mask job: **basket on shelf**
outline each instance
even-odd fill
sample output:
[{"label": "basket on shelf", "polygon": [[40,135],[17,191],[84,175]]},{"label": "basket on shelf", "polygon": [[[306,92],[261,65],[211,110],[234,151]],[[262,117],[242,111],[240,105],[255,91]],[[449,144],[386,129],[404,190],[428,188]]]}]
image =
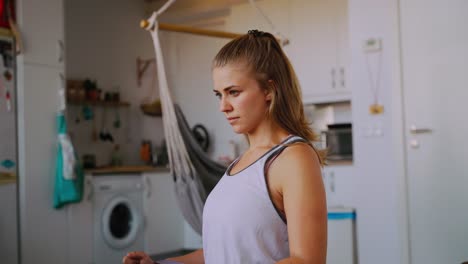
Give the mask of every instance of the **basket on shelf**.
[{"label": "basket on shelf", "polygon": [[150,103],[142,104],[141,103],[140,107],[142,111],[145,115],[154,116],[161,116],[162,114],[161,103],[159,99],[157,99]]}]

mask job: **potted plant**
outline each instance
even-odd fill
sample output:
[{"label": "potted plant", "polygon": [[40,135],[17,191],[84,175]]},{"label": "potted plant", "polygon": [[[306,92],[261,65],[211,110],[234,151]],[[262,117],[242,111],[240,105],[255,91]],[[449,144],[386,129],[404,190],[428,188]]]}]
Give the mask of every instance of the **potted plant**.
[{"label": "potted plant", "polygon": [[89,79],[85,79],[83,83],[83,86],[86,92],[86,98],[89,100],[95,101],[98,100],[99,94],[96,81],[92,81]]}]

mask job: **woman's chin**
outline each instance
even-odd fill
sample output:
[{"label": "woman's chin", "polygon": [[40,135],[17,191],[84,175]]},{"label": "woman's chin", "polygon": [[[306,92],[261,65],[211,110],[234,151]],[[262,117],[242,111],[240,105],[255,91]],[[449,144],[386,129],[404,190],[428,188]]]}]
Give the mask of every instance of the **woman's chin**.
[{"label": "woman's chin", "polygon": [[244,134],[246,133],[245,129],[243,129],[240,127],[236,126],[232,126],[233,131],[237,134]]},{"label": "woman's chin", "polygon": [[233,129],[233,132],[237,134],[246,134],[241,130]]}]

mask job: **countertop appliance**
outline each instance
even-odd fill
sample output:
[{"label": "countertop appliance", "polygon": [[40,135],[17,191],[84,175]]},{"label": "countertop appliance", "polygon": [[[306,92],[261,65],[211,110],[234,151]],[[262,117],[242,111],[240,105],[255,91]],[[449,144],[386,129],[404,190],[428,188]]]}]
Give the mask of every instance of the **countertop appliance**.
[{"label": "countertop appliance", "polygon": [[352,161],[353,157],[352,131],[352,123],[341,123],[339,124],[331,124],[327,125],[328,130],[322,132],[322,136],[325,136],[326,147],[328,151],[327,154],[327,159],[331,161],[348,160]]}]

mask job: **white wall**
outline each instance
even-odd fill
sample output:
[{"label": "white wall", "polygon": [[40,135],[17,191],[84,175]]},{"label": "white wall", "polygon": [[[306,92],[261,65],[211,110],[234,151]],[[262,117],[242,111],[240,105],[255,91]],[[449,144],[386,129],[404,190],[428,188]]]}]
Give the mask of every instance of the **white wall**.
[{"label": "white wall", "polygon": [[[148,59],[154,56],[152,41],[149,33],[139,27],[140,20],[146,18],[143,1],[115,0],[110,5],[108,1],[81,0],[83,1],[66,1],[65,11],[66,25],[66,73],[67,79],[82,79],[89,78],[97,80],[99,88],[108,91],[120,89],[121,100],[130,102],[131,108],[119,108],[122,127],[116,130],[111,126],[116,117],[116,110],[112,108],[107,109],[105,127],[109,129],[113,135],[115,141],[120,144],[123,150],[124,164],[141,164],[139,157],[139,149],[142,139],[149,139],[159,145],[163,139],[162,118],[156,118],[143,115],[140,109],[140,104],[150,96],[154,99],[159,97],[156,78],[154,93],[151,89],[152,77],[155,71],[154,65],[148,68],[143,78],[141,87],[137,87],[136,64],[137,57]],[[80,155],[87,153],[97,154],[97,165],[106,165],[109,161],[113,143],[99,141],[95,142],[91,141],[92,121],[82,120],[78,125],[74,122],[83,107],[69,105],[69,130],[74,132],[73,137]],[[103,107],[95,107],[97,132],[102,129]]]},{"label": "white wall", "polygon": [[[407,263],[407,246],[405,224],[403,155],[400,68],[398,38],[398,16],[397,1],[371,0],[349,0],[349,23],[351,58],[351,71],[349,76],[352,87],[352,110],[354,132],[354,162],[357,178],[357,221],[359,256],[359,263]],[[363,51],[363,43],[367,38],[382,38],[383,46],[379,101],[384,105],[384,113],[380,115],[369,115],[369,105],[373,103],[372,95],[366,63],[366,55]],[[372,54],[369,58],[369,64],[375,76],[377,71],[378,55]],[[383,135],[366,135],[369,128],[375,132],[375,128],[383,130]]]},{"label": "white wall", "polygon": [[216,53],[227,40],[198,36],[194,36],[186,34],[162,32],[163,41],[162,45],[166,56],[165,59],[167,70],[169,86],[171,90],[175,102],[180,105],[185,115],[190,126],[192,126],[198,123],[203,124],[209,131],[211,142],[210,152],[214,158],[220,155],[225,154],[228,149],[228,141],[235,136],[225,119],[223,114],[218,111],[218,101],[213,92],[213,88],[211,76],[211,61],[214,57]]}]

